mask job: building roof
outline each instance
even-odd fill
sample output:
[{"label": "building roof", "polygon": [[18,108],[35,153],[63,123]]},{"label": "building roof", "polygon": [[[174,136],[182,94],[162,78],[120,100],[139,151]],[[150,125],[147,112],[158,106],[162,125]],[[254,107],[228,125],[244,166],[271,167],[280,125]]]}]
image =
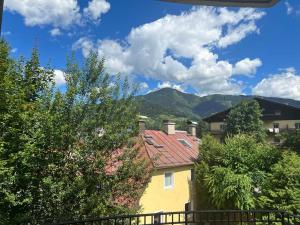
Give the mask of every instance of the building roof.
[{"label": "building roof", "polygon": [[277,3],[279,1],[277,0],[161,0],[163,1],[174,2],[188,4],[200,5],[217,6],[236,7],[271,7]]},{"label": "building roof", "polygon": [[[294,106],[279,102],[274,101],[261,97],[255,97],[254,99],[257,101],[262,109],[262,118],[260,118],[264,121],[271,120],[299,120],[300,118],[300,108],[298,108]],[[221,122],[225,121],[227,114],[230,112],[231,108],[221,112],[216,113],[210,116],[203,119],[205,121],[210,123],[211,122]],[[279,112],[281,113],[276,113]]]},{"label": "building roof", "polygon": [[195,137],[190,135],[185,131],[175,131],[175,134],[169,134],[169,135],[162,131],[152,130],[145,130],[143,137],[145,149],[155,168],[165,168],[176,167],[180,166],[193,165],[196,160],[198,156],[198,147],[199,139]]}]

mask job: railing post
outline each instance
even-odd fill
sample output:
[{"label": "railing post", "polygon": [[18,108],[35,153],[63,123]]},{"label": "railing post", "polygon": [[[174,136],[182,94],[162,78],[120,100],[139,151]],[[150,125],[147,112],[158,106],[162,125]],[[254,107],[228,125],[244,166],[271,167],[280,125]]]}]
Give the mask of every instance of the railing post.
[{"label": "railing post", "polygon": [[185,225],[188,225],[188,214],[186,210],[185,213]]}]

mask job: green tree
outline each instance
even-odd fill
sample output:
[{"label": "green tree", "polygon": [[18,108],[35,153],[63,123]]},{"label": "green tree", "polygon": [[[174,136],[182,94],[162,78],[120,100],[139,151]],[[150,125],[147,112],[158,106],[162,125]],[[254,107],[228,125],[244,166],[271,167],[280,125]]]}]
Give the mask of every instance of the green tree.
[{"label": "green tree", "polygon": [[31,58],[27,61],[22,60],[18,62],[9,58],[9,48],[5,42],[0,41],[0,86],[1,90],[0,115],[0,224],[14,224],[27,223],[36,224],[81,217],[136,211],[135,203],[147,180],[147,163],[140,159],[138,150],[139,140],[134,138],[137,134],[136,107],[133,100],[134,90],[129,84],[127,80],[122,80],[118,77],[110,77],[104,70],[104,60],[99,60],[97,54],[91,54],[81,68],[73,57],[69,57],[65,74],[67,83],[66,90],[62,92],[56,89],[53,79],[53,70],[40,67],[38,51],[33,51]]},{"label": "green tree", "polygon": [[293,152],[285,151],[282,158],[279,162],[272,166],[271,170],[262,189],[262,194],[259,198],[259,203],[261,208],[268,209],[276,209],[285,210],[291,213],[296,214],[300,214],[300,156]]},{"label": "green tree", "polygon": [[[212,136],[204,136],[200,151],[199,162],[196,166],[197,181],[200,191],[200,198],[203,196],[207,196],[207,200],[202,203],[208,203],[210,208],[227,209],[250,209],[255,207],[256,198],[260,191],[267,175],[270,171],[271,166],[277,161],[280,155],[278,151],[269,144],[257,142],[254,137],[243,134],[240,134],[233,137],[229,137],[225,140],[225,144],[220,144]],[[207,207],[207,205],[201,205],[198,207],[202,208]]]},{"label": "green tree", "polygon": [[286,133],[282,135],[283,139],[283,142],[282,147],[285,148],[295,151],[299,154],[300,154],[300,130],[296,130],[295,132],[290,133]]},{"label": "green tree", "polygon": [[226,122],[227,126],[226,131],[227,135],[246,134],[252,135],[256,137],[258,141],[263,141],[265,138],[266,132],[265,132],[263,127],[263,123],[261,119],[262,113],[261,109],[257,101],[253,100],[249,101],[243,101],[231,109],[226,119]]}]

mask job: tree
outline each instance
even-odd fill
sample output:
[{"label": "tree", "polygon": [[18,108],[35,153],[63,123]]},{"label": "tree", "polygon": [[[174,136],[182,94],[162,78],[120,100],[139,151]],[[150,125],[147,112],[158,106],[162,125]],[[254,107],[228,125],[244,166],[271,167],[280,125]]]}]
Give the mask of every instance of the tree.
[{"label": "tree", "polygon": [[290,133],[286,133],[282,135],[283,137],[283,142],[282,147],[288,149],[295,151],[299,154],[300,154],[300,132],[299,130],[295,130],[297,131]]},{"label": "tree", "polygon": [[[271,166],[277,161],[280,155],[278,151],[272,146],[266,143],[258,143],[255,138],[251,136],[243,134],[240,134],[233,137],[229,137],[225,140],[225,144],[220,144],[210,136],[204,136],[200,151],[199,162],[196,166],[197,183],[203,193],[201,194],[199,198],[206,195],[208,195],[207,202],[209,202],[210,208],[227,209],[250,209],[256,207],[256,198],[260,191],[267,175],[270,171]],[[199,206],[203,208],[208,206]]]},{"label": "tree", "polygon": [[93,53],[89,56],[81,68],[72,55],[68,60],[66,72],[66,89],[63,93],[55,88],[52,69],[40,67],[38,51],[34,50],[31,57],[28,61],[16,61],[9,58],[9,48],[5,42],[0,41],[0,86],[1,90],[0,119],[0,224],[15,224],[26,223],[37,224],[59,220],[72,219],[116,213],[132,212],[138,210],[135,204],[147,181],[147,164],[139,155],[139,140],[134,138],[137,134],[136,107],[133,100],[134,90],[126,79],[122,80],[118,77],[110,77],[104,70],[104,60],[99,60],[98,55]]},{"label": "tree", "polygon": [[266,209],[270,209],[285,210],[293,214],[300,214],[300,156],[293,152],[285,151],[282,158],[279,162],[272,166],[271,170],[262,189],[262,194],[259,198],[259,203],[262,208]]},{"label": "tree", "polygon": [[227,135],[245,134],[249,134],[255,136],[259,141],[263,141],[265,137],[266,134],[263,127],[263,123],[261,119],[262,113],[261,109],[257,101],[253,100],[249,101],[242,101],[242,102],[231,109],[226,119],[226,122],[227,126],[226,131]]}]

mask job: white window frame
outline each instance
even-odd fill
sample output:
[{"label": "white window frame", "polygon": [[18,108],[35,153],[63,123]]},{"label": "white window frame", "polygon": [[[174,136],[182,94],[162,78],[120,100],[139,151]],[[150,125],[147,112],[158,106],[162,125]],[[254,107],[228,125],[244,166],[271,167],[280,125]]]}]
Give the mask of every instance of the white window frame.
[{"label": "white window frame", "polygon": [[[164,174],[164,189],[172,189],[174,186],[174,172],[170,171],[166,171]],[[166,185],[166,174],[171,174],[171,185],[167,186]]]},{"label": "white window frame", "polygon": [[295,125],[295,129],[298,129],[296,130],[300,129],[300,122],[296,122]]},{"label": "white window frame", "polygon": [[[274,124],[273,122],[273,127],[274,129],[278,128],[279,130],[280,126],[280,123],[276,122]],[[278,127],[275,127],[275,125],[278,125]]]}]

